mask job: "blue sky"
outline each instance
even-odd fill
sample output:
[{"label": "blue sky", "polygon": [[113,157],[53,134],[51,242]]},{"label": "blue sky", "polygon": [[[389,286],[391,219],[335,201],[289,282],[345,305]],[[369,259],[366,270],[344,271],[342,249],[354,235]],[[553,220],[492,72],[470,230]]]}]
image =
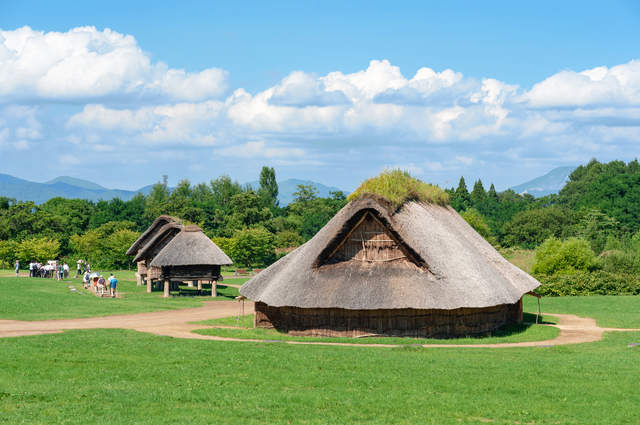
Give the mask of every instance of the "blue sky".
[{"label": "blue sky", "polygon": [[452,187],[463,174],[468,182],[480,178],[501,190],[543,174],[555,167],[587,162],[590,158],[632,160],[640,143],[640,10],[639,2],[506,1],[484,2],[190,2],[64,2],[0,1],[0,172],[35,181],[45,181],[63,174],[87,178],[110,188],[136,189],[159,180],[164,172],[173,180],[207,181],[224,172],[241,181],[255,180],[262,165],[275,166],[279,181],[291,177],[309,179],[348,190],[386,166],[406,168],[428,181]]}]

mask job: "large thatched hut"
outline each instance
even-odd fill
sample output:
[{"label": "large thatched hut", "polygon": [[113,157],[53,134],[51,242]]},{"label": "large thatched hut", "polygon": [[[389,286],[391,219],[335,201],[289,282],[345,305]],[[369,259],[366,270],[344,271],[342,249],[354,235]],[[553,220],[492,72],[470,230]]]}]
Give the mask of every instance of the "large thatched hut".
[{"label": "large thatched hut", "polygon": [[[171,217],[167,215],[160,215],[149,227],[131,246],[125,254],[128,255],[139,257],[139,251],[143,249],[148,243],[152,239],[156,236],[165,225],[172,223],[181,224],[182,222],[179,218]],[[159,277],[159,269],[149,269],[147,262],[143,259],[139,260],[134,260],[137,265],[137,282],[139,286],[146,282],[149,289],[151,282]]]},{"label": "large thatched hut", "polygon": [[414,191],[407,191],[400,201],[392,202],[386,197],[360,190],[344,208],[308,242],[257,275],[240,288],[240,293],[255,302],[255,326],[276,328],[294,335],[321,336],[357,336],[368,335],[446,338],[487,334],[508,322],[522,322],[522,296],[540,285],[538,281],[508,262],[454,210],[446,204],[446,193],[436,202],[422,197]]},{"label": "large thatched hut", "polygon": [[154,280],[158,280],[161,275],[161,268],[150,266],[153,260],[173,239],[185,227],[175,222],[171,222],[161,227],[147,242],[137,253],[133,261],[139,264],[143,264],[147,272],[146,276],[147,292],[152,292],[152,285]]},{"label": "large thatched hut", "polygon": [[151,267],[159,267],[161,271],[160,279],[164,280],[164,296],[169,298],[172,282],[185,281],[198,281],[198,290],[202,290],[202,281],[212,281],[212,296],[216,297],[217,282],[222,280],[221,265],[229,265],[233,263],[226,254],[210,239],[204,233],[197,225],[188,225],[181,230],[158,254],[151,263]]}]

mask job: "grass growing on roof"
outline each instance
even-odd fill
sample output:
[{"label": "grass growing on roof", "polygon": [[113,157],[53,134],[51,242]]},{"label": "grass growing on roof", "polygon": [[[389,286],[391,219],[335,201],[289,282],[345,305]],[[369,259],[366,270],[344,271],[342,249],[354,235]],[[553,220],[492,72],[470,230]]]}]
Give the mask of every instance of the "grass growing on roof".
[{"label": "grass growing on roof", "polygon": [[381,172],[378,176],[365,180],[347,199],[353,201],[363,198],[366,194],[372,194],[383,197],[388,200],[394,209],[398,209],[404,203],[411,200],[442,205],[447,205],[450,200],[449,195],[438,186],[423,182],[419,179],[411,176],[409,172],[403,171],[398,169],[392,170],[387,169]]}]

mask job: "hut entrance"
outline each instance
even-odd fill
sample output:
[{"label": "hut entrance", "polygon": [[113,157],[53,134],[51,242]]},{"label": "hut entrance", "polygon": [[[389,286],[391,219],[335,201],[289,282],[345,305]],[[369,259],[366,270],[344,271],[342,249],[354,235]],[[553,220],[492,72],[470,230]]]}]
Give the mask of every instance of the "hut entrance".
[{"label": "hut entrance", "polygon": [[411,257],[402,246],[378,220],[370,212],[366,212],[363,216],[329,257],[327,263],[337,263],[347,261],[376,262],[386,262],[405,259],[411,261]]}]

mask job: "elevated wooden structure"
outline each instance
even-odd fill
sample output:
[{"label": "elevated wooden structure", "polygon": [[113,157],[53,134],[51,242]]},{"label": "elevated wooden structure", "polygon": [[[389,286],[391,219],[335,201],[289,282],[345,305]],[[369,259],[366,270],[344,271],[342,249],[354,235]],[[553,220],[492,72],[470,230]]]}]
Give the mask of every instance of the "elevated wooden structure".
[{"label": "elevated wooden structure", "polygon": [[180,224],[183,222],[178,218],[172,217],[166,215],[160,215],[149,227],[131,246],[126,253],[126,255],[135,256],[134,260],[137,266],[137,284],[140,285],[146,283],[148,292],[153,280],[157,280],[160,275],[160,269],[149,269],[149,262],[145,261],[144,257],[140,258],[139,252],[144,249],[147,244],[159,233],[163,226],[171,223]]},{"label": "elevated wooden structure", "polygon": [[222,280],[221,265],[229,265],[233,263],[229,258],[212,240],[208,238],[197,225],[190,225],[183,228],[159,253],[150,263],[151,267],[158,267],[161,271],[160,279],[164,281],[164,296],[169,298],[171,289],[177,289],[178,281],[198,282],[198,291],[202,291],[202,281],[209,281],[212,285],[212,297],[217,296],[217,282]]}]

